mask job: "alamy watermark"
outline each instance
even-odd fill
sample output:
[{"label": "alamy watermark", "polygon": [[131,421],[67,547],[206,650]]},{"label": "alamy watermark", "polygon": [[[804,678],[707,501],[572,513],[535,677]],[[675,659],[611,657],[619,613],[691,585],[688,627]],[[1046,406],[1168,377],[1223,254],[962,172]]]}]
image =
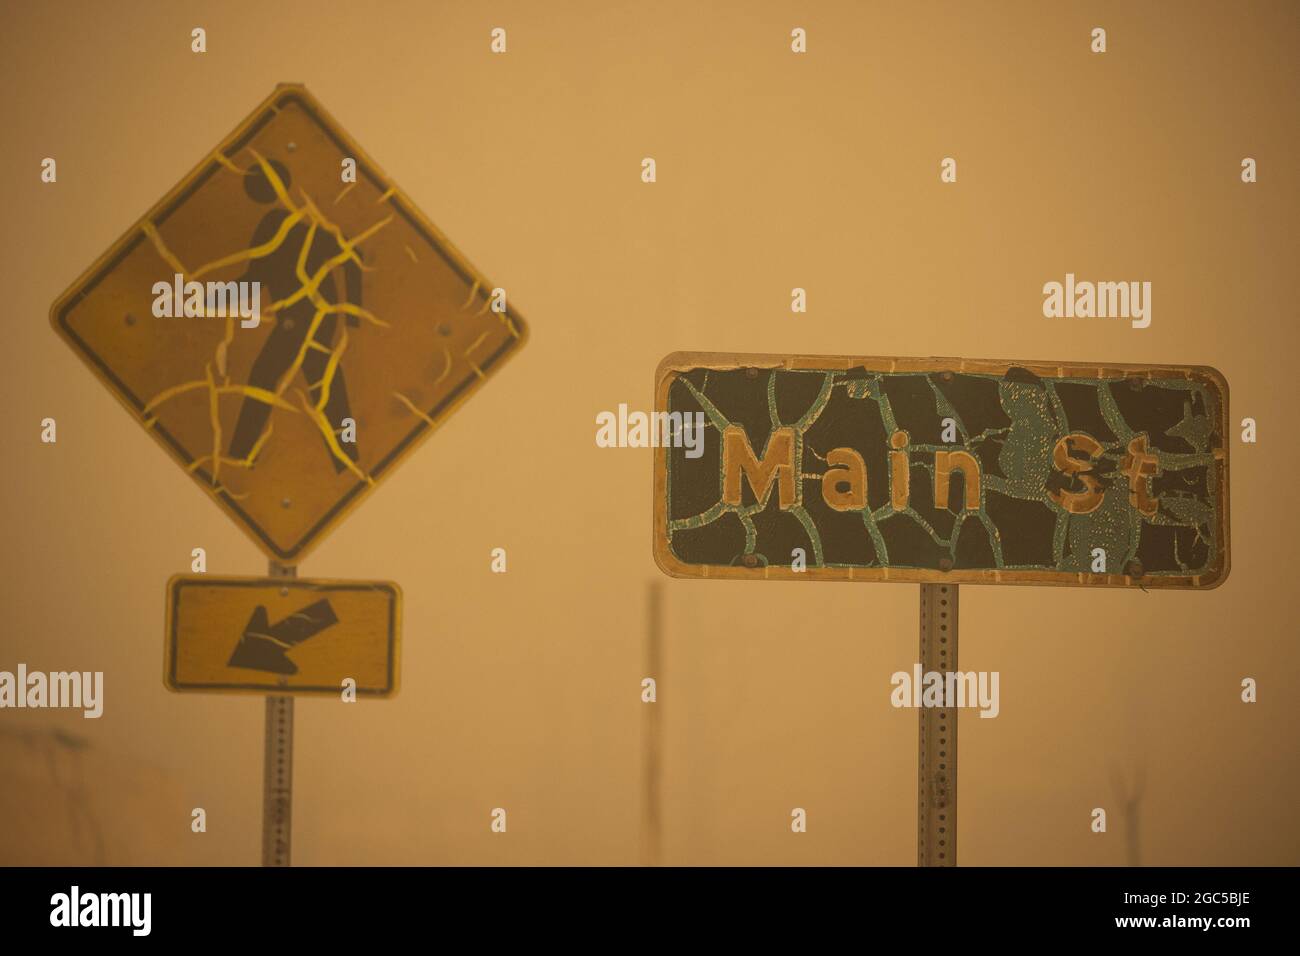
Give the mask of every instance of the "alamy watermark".
[{"label": "alamy watermark", "polygon": [[19,663],[16,672],[0,671],[0,708],[64,708],[83,709],[83,718],[98,719],[103,713],[103,672],[29,672],[25,663]]},{"label": "alamy watermark", "polygon": [[921,664],[916,662],[911,673],[902,671],[895,672],[891,678],[891,705],[896,708],[911,707],[952,708],[979,707],[981,718],[995,718],[1000,713],[999,692],[999,672],[942,672],[934,671],[924,672]]},{"label": "alamy watermark", "polygon": [[1074,273],[1066,273],[1065,282],[1048,281],[1043,287],[1043,315],[1049,318],[1126,318],[1131,320],[1132,328],[1148,328],[1152,322],[1151,299],[1152,282],[1076,281]]},{"label": "alamy watermark", "polygon": [[151,894],[147,892],[119,893],[82,893],[77,885],[73,885],[68,893],[56,893],[51,898],[50,925],[54,927],[130,927],[134,936],[148,936],[151,931]]},{"label": "alamy watermark", "polygon": [[242,328],[256,328],[260,323],[260,281],[201,282],[195,281],[185,282],[183,275],[176,273],[171,283],[160,281],[151,287],[155,298],[151,312],[157,318],[188,317],[239,317]]},{"label": "alamy watermark", "polygon": [[617,412],[601,411],[594,420],[598,427],[595,437],[597,447],[684,447],[686,458],[697,459],[703,455],[706,423],[704,412],[689,413],[656,411],[652,413],[636,411],[629,412],[627,404],[619,404]]}]

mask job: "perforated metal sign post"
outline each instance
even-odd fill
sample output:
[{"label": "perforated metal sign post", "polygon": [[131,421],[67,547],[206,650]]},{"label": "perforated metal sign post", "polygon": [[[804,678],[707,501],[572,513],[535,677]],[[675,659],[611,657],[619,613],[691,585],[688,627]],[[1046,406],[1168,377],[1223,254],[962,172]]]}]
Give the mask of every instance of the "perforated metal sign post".
[{"label": "perforated metal sign post", "polygon": [[[654,558],[670,576],[738,580],[909,581],[921,584],[921,662],[927,671],[957,670],[957,586],[966,583],[1205,589],[1220,585],[1229,572],[1227,381],[1213,368],[984,360],[675,353],[660,363],[655,382],[655,418],[648,426],[655,449]],[[925,864],[952,865],[956,858],[956,710],[920,709],[919,860]]]},{"label": "perforated metal sign post", "polygon": [[[293,734],[294,726],[294,700],[291,695],[267,695],[265,701],[262,865],[269,867],[288,867],[291,862]],[[271,562],[268,570],[273,577],[296,578],[296,568]]]},{"label": "perforated metal sign post", "polygon": [[[958,717],[956,709],[920,707],[918,717],[918,866],[956,866]],[[945,673],[958,671],[958,585],[920,584],[920,663],[924,673]]]},{"label": "perforated metal sign post", "polygon": [[[296,563],[525,343],[528,329],[505,295],[467,261],[303,86],[283,83],[75,281],[50,309],[54,329],[177,464],[268,556],[273,577],[293,577]],[[167,660],[172,688],[267,692],[267,793],[275,792],[278,824],[264,849],[265,860],[287,864],[293,693],[324,692],[308,678],[231,677],[241,659],[217,660],[227,649],[192,640]],[[343,624],[325,622],[333,607],[295,609],[293,621],[246,620],[245,661],[275,659],[276,640],[298,636],[303,614],[331,632],[303,644],[303,672],[326,673],[356,648],[338,650]],[[244,609],[245,588],[208,593],[207,615],[223,621]],[[389,673],[359,692],[381,697],[395,687],[396,657]],[[213,634],[182,612],[184,634]],[[373,666],[383,655],[377,644],[365,662]],[[290,651],[279,662],[296,666]],[[322,656],[331,645],[342,657]]]}]

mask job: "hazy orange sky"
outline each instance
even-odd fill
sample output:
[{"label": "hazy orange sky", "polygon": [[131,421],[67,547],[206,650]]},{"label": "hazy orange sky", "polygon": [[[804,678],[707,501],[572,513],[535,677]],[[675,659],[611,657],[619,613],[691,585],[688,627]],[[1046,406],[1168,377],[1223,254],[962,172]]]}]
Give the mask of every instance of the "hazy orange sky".
[{"label": "hazy orange sky", "polygon": [[[890,707],[890,674],[917,661],[916,585],[667,580],[651,560],[651,450],[597,448],[594,416],[621,403],[649,409],[656,364],[678,350],[1215,365],[1230,382],[1230,420],[1257,419],[1258,443],[1231,436],[1231,577],[1207,593],[975,586],[961,589],[961,667],[1001,672],[999,718],[960,720],[960,861],[966,864],[1124,864],[1123,797],[1140,781],[1140,861],[1152,864],[1297,864],[1295,812],[1298,654],[1284,580],[1300,529],[1291,489],[1300,454],[1287,434],[1295,334],[1296,121],[1300,9],[1290,3],[820,4],[251,3],[225,3],[41,3],[11,7],[0,35],[0,167],[8,198],[0,242],[9,303],[0,392],[10,429],[0,484],[7,519],[0,668],[104,671],[105,712],[97,721],[64,711],[0,711],[0,818],[15,822],[0,845],[0,862],[254,864],[260,859],[263,706],[257,697],[168,692],[162,684],[165,583],[205,547],[210,575],[261,575],[267,559],[163,452],[49,328],[50,303],[281,82],[302,82],[530,323],[530,342],[301,564],[302,576],[395,580],[405,593],[400,695],[387,701],[298,700],[293,854],[295,864],[635,864],[643,858],[647,708],[661,719],[662,862],[684,864],[915,864],[917,713]],[[1042,285],[1066,275],[1153,283],[1153,324],[1044,319]],[[662,586],[664,643],[657,704],[643,705],[649,589]],[[1088,828],[1096,806],[1113,808],[1108,834]],[[790,808],[808,810],[808,833],[790,833]],[[808,290],[808,313],[790,313],[791,288]],[[940,183],[939,161],[957,158],[958,182]],[[509,810],[508,833],[489,831],[494,807]],[[40,182],[42,158],[57,158],[58,183]],[[1107,28],[1108,52],[1089,52],[1094,26]],[[1242,157],[1258,160],[1258,183],[1240,181]],[[1258,703],[1240,702],[1242,678],[1258,680]],[[507,54],[489,52],[495,26],[508,30]],[[790,52],[792,28],[807,29],[808,53]],[[57,444],[38,440],[44,417],[57,419]],[[206,808],[208,832],[190,833],[192,808]],[[207,53],[190,52],[193,27],[207,30]],[[641,182],[642,158],[656,158],[657,183]],[[508,551],[508,573],[489,570],[496,547]]]}]

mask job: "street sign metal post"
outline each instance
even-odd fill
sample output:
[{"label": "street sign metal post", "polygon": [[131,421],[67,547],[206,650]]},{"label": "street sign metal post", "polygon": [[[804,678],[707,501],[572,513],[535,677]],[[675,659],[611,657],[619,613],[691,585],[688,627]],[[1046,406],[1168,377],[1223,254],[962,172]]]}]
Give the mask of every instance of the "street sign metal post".
[{"label": "street sign metal post", "polygon": [[[918,866],[956,866],[957,792],[958,714],[956,709],[921,707],[919,711],[918,748]],[[920,584],[920,663],[924,672],[946,673],[958,670],[958,585]]]},{"label": "street sign metal post", "polygon": [[74,282],[50,309],[54,329],[137,421],[271,560],[270,579],[175,578],[169,586],[164,681],[173,690],[266,694],[264,863],[289,863],[294,694],[342,693],[341,679],[352,678],[358,696],[387,697],[397,689],[400,593],[389,583],[296,580],[300,560],[527,341],[527,327],[504,293],[476,270],[302,85],[282,84]]},{"label": "street sign metal post", "polygon": [[293,735],[294,699],[287,695],[267,695],[265,702],[265,716],[262,856],[263,867],[288,867],[291,862]]},{"label": "street sign metal post", "polygon": [[[1227,382],[1211,367],[980,360],[674,353],[661,362],[655,378],[653,547],[657,564],[669,576],[733,580],[821,580],[909,582],[921,585],[920,666],[925,673],[951,674],[957,671],[958,585],[1017,584],[1099,587],[1210,589],[1222,583],[1229,571]],[[925,866],[956,864],[957,709],[948,703],[920,708],[918,776],[918,862]]]},{"label": "street sign metal post", "polygon": [[[265,710],[263,797],[262,865],[268,867],[288,867],[291,861],[293,736],[294,700],[292,696],[278,694],[266,696]],[[274,578],[296,578],[296,568],[270,561],[268,574]]]}]

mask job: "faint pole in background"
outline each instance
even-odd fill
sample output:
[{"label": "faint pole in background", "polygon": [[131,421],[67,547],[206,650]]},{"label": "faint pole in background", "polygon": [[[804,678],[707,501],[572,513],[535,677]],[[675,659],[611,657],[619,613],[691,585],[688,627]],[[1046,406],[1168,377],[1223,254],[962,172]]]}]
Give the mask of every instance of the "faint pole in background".
[{"label": "faint pole in background", "polygon": [[1125,776],[1117,770],[1112,770],[1112,784],[1121,808],[1126,840],[1126,864],[1131,867],[1141,866],[1140,813],[1145,787],[1145,766],[1139,765],[1132,777],[1131,785],[1125,780]]},{"label": "faint pole in background", "polygon": [[649,677],[655,680],[656,698],[654,703],[642,703],[643,719],[643,808],[641,832],[641,865],[646,866],[659,866],[661,861],[662,836],[661,778],[662,766],[662,718],[658,692],[661,681],[663,660],[663,588],[661,582],[652,581],[648,589],[646,649],[643,678]]}]

